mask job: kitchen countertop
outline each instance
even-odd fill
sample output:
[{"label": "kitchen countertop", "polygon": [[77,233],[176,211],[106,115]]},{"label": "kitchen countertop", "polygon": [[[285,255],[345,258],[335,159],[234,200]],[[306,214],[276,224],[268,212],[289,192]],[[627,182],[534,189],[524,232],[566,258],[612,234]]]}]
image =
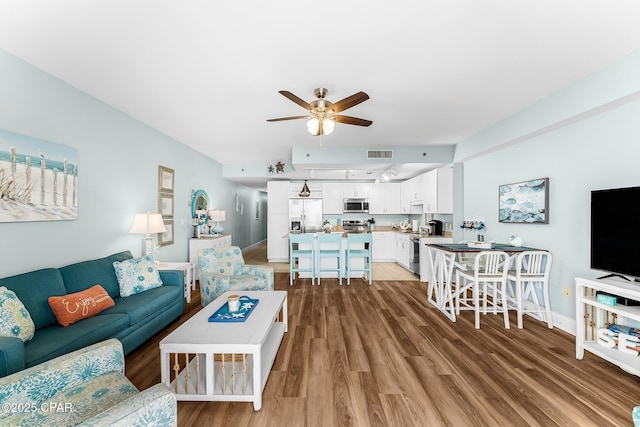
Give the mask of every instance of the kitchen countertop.
[{"label": "kitchen countertop", "polygon": [[372,232],[391,232],[398,233],[404,235],[408,235],[409,237],[426,238],[452,238],[452,231],[445,231],[444,234],[439,236],[426,234],[414,233],[410,231],[406,232],[401,231],[390,226],[376,226]]}]

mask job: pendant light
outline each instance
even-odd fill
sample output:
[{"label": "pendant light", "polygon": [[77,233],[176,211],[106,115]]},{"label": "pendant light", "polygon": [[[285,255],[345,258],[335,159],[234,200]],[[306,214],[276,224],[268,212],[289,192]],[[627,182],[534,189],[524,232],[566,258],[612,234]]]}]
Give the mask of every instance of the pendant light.
[{"label": "pendant light", "polygon": [[311,194],[309,188],[307,184],[307,180],[305,180],[304,183],[303,187],[300,193],[299,194],[300,197],[304,198],[308,198],[310,195]]}]

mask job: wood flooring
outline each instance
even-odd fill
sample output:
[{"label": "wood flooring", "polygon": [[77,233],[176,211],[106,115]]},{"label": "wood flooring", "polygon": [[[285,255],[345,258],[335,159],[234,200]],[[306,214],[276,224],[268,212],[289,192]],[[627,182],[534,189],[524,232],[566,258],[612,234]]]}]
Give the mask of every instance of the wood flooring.
[{"label": "wood flooring", "polygon": [[[426,301],[427,284],[418,281],[376,280],[371,287],[361,280],[353,280],[351,286],[339,286],[336,279],[323,280],[321,286],[311,286],[309,279],[301,279],[289,288],[288,273],[275,273],[275,288],[289,291],[289,325],[265,389],[262,410],[255,412],[250,402],[178,402],[178,426],[186,426],[436,426],[632,426],[631,409],[640,403],[640,379],[588,353],[582,361],[575,359],[574,337],[557,329],[549,330],[544,323],[525,316],[524,329],[504,329],[502,315],[482,315],[480,331],[474,328],[472,312],[463,313],[454,324]],[[126,376],[141,390],[161,381],[158,343],[167,333],[201,308],[197,290],[182,319],[126,357]],[[511,313],[511,323],[516,324],[515,314]]]}]

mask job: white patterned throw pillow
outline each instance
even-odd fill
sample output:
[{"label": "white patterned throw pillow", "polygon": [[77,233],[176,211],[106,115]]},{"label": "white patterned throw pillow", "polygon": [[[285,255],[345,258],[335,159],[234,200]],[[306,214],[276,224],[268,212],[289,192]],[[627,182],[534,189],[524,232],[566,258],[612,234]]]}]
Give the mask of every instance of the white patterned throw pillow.
[{"label": "white patterned throw pillow", "polygon": [[163,284],[160,278],[156,265],[151,256],[146,256],[113,263],[117,279],[119,283],[121,297],[125,297],[158,287]]},{"label": "white patterned throw pillow", "polygon": [[28,341],[33,338],[35,331],[35,325],[29,313],[14,292],[4,287],[0,287],[0,336],[18,337],[24,342]]}]

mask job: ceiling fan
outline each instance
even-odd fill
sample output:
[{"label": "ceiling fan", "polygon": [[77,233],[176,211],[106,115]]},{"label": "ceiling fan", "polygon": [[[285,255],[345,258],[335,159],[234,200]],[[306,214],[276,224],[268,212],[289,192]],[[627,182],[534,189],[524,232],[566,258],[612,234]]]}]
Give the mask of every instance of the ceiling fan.
[{"label": "ceiling fan", "polygon": [[348,109],[365,101],[370,98],[366,93],[361,91],[334,103],[331,102],[325,98],[328,92],[326,88],[317,88],[314,92],[316,99],[308,103],[297,96],[288,91],[281,90],[279,93],[300,106],[309,111],[309,115],[286,117],[266,120],[271,122],[300,119],[307,119],[307,129],[313,136],[328,135],[334,131],[335,122],[366,127],[371,125],[373,121],[354,117],[336,114]]}]

